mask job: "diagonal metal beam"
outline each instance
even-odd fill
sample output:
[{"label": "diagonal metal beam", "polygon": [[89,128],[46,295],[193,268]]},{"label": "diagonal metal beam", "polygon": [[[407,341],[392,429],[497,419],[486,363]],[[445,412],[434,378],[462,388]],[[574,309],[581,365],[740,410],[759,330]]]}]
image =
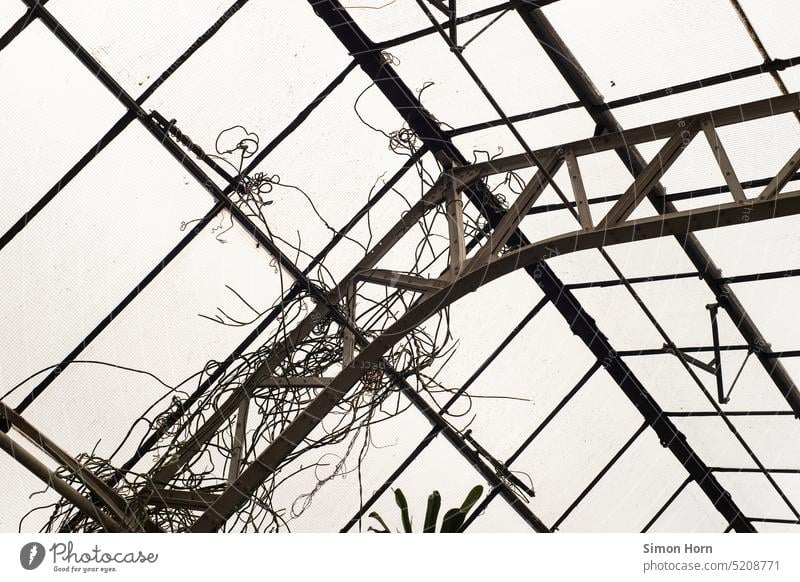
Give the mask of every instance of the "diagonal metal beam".
[{"label": "diagonal metal beam", "polygon": [[466,257],[466,250],[463,215],[463,199],[461,190],[457,185],[456,181],[452,179],[448,186],[445,199],[445,211],[447,220],[449,241],[448,274],[449,278],[455,278],[461,270]]},{"label": "diagonal metal beam", "polygon": [[789,181],[794,174],[800,169],[800,147],[790,158],[760,194],[759,199],[764,200],[771,199],[775,197]]},{"label": "diagonal metal beam", "polygon": [[390,287],[424,293],[441,289],[447,284],[444,280],[426,278],[399,272],[382,269],[371,269],[371,270],[360,273],[358,278],[364,281]]},{"label": "diagonal metal beam", "polygon": [[716,130],[712,118],[707,118],[702,121],[701,126],[707,141],[712,150],[716,162],[719,167],[729,189],[734,199],[744,201],[746,196],[725,149]]},{"label": "diagonal metal beam", "polygon": [[42,433],[8,406],[0,402],[0,418],[18,431],[27,439],[59,464],[69,469],[108,510],[115,519],[136,531],[159,532],[162,531],[146,517],[140,519],[135,516],[126,501],[106,483],[85,467],[48,437]]},{"label": "diagonal metal beam", "polygon": [[56,492],[71,503],[87,516],[95,520],[108,532],[122,532],[127,530],[119,522],[104,512],[85,497],[72,488],[67,482],[52,471],[31,453],[17,444],[6,434],[0,431],[0,448],[10,455],[16,461],[49,487],[53,488]]},{"label": "diagonal metal beam", "polygon": [[579,222],[584,229],[589,229],[593,228],[593,223],[586,192],[578,161],[573,151],[569,149],[565,151],[565,159],[578,213]]},{"label": "diagonal metal beam", "polygon": [[672,135],[656,155],[636,177],[631,185],[622,196],[608,212],[605,218],[601,221],[600,226],[609,226],[618,224],[629,217],[652,189],[655,184],[666,172],[683,152],[699,130],[699,122],[695,119],[688,123],[678,122],[677,127]]}]

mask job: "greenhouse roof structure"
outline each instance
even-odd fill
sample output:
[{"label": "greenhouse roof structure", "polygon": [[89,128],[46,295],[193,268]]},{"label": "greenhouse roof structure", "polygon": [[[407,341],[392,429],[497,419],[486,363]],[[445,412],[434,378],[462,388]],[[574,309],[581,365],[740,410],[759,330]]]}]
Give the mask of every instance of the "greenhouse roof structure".
[{"label": "greenhouse roof structure", "polygon": [[425,499],[436,490],[447,508],[479,484],[481,494],[450,523],[465,532],[796,532],[800,523],[800,346],[794,300],[800,292],[800,39],[788,22],[800,19],[798,2],[742,0],[537,0],[191,0],[137,2],[4,0],[0,4],[0,167],[3,171],[0,223],[0,393],[0,532],[361,532],[398,528],[396,502],[404,495],[420,530]]}]

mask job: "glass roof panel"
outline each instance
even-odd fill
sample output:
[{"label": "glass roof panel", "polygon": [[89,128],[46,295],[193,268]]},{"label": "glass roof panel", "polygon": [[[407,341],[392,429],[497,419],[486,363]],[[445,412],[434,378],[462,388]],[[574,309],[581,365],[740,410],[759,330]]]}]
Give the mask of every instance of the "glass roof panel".
[{"label": "glass roof panel", "polygon": [[[607,99],[614,99],[695,79],[758,63],[760,58],[727,0],[702,2],[660,0],[632,5],[624,0],[599,3],[588,0],[574,2],[559,2],[545,7],[543,11]],[[586,22],[604,22],[603,27],[587,27]]]},{"label": "glass roof panel", "polygon": [[530,475],[537,494],[531,504],[533,510],[545,523],[552,524],[641,425],[641,418],[634,408],[604,371],[599,371],[540,434],[511,467],[515,470],[524,471]]},{"label": "glass roof panel", "polygon": [[640,531],[658,511],[663,503],[681,484],[686,479],[686,472],[671,453],[661,445],[653,431],[647,431],[640,435],[630,448],[624,453],[563,523],[559,531],[568,532],[621,532]]},{"label": "glass roof panel", "polygon": [[[14,91],[0,90],[0,107],[5,113],[0,121],[0,130],[4,143],[0,151],[0,165],[3,169],[5,195],[0,220],[0,232],[4,233],[50,189],[101,137],[125,112],[94,78],[38,21],[33,21],[0,55],[0,72],[4,87],[13,87]],[[37,64],[34,68],[25,62],[31,57]]]},{"label": "glass roof panel", "polygon": [[3,271],[14,275],[3,280],[1,297],[4,327],[2,365],[4,382],[11,386],[44,367],[56,364],[107,314],[182,237],[181,224],[202,216],[211,206],[211,197],[142,129],[133,125],[110,145],[54,199],[40,215],[6,247],[0,257]]},{"label": "glass roof panel", "polygon": [[0,8],[0,29],[3,33],[25,13],[25,5],[20,1],[15,0],[10,2],[4,2]]},{"label": "glass roof panel", "polygon": [[659,518],[648,531],[655,533],[686,532],[723,532],[727,526],[725,519],[716,510],[695,482],[690,482],[680,494]]},{"label": "glass roof panel", "polygon": [[[169,68],[175,59],[213,24],[222,14],[231,15],[237,11],[228,8],[233,2],[226,0],[182,0],[172,3],[168,8],[157,0],[145,0],[133,4],[105,2],[101,0],[93,0],[77,3],[54,0],[48,3],[47,7],[113,76],[131,95],[138,96],[165,71]],[[237,19],[244,20],[240,14]]]}]

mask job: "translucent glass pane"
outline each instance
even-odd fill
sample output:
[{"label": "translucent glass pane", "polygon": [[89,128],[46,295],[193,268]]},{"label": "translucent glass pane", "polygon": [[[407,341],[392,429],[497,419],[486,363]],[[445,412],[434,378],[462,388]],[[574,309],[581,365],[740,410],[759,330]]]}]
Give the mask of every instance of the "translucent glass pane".
[{"label": "translucent glass pane", "polygon": [[[508,458],[533,431],[539,426],[555,407],[588,371],[594,360],[590,352],[577,337],[572,334],[562,317],[553,307],[548,305],[511,342],[474,382],[466,393],[450,408],[451,421],[457,426],[469,427],[491,453],[500,460]],[[473,357],[471,365],[466,363],[471,353],[459,356],[465,373],[475,369],[482,360]],[[505,427],[503,431],[496,430],[499,422]]]},{"label": "translucent glass pane", "polygon": [[[506,114],[510,116],[564,103],[575,101],[575,95],[520,17],[513,11],[505,15],[468,45],[462,53]],[[475,22],[468,29],[459,31],[459,43],[465,43],[487,23]]]},{"label": "translucent glass pane", "polygon": [[681,432],[685,434],[689,444],[706,464],[712,467],[753,468],[757,466],[720,417],[696,417],[694,418],[676,418],[672,420]]},{"label": "translucent glass pane", "polygon": [[6,247],[0,257],[0,267],[10,275],[3,280],[0,303],[5,332],[2,337],[2,381],[9,387],[41,368],[57,364],[182,238],[181,223],[200,217],[211,207],[210,197],[200,185],[194,182],[145,130],[134,125],[121,135]]},{"label": "translucent glass pane", "polygon": [[13,0],[14,1],[4,2],[0,7],[0,29],[3,33],[25,13],[25,6],[21,1]]},{"label": "translucent glass pane", "polygon": [[787,277],[739,284],[735,285],[735,291],[745,308],[754,319],[774,351],[799,349],[800,345],[796,335],[796,327],[786,314],[794,311],[793,300],[800,290],[800,280],[793,277]]},{"label": "translucent glass pane", "polygon": [[789,508],[763,474],[757,473],[721,473],[716,475],[721,484],[730,492],[732,497],[745,515],[749,517],[791,519],[795,517]]},{"label": "translucent glass pane", "polygon": [[[100,0],[83,1],[78,3],[55,0],[46,6],[109,73],[131,94],[135,96],[141,93],[154,81],[220,17],[234,2],[227,0],[182,0],[170,4],[169,8],[157,0],[146,0],[135,3],[111,3]],[[233,26],[237,16],[225,26]]]},{"label": "translucent glass pane", "polygon": [[279,134],[298,113],[329,83],[344,69],[349,59],[344,49],[306,2],[284,4],[271,2],[263,4],[249,2],[203,47],[184,64],[147,102],[147,109],[157,109],[167,119],[175,118],[181,131],[208,153],[214,153],[217,135],[227,128],[240,125],[259,136],[262,147]]},{"label": "translucent glass pane", "polygon": [[[0,76],[3,80],[3,87],[0,91],[0,108],[5,112],[0,119],[0,134],[4,137],[0,150],[0,166],[4,169],[3,207],[0,213],[0,233],[4,233],[78,161],[123,114],[124,110],[94,77],[42,24],[35,20],[0,53]],[[31,66],[27,59],[34,59],[37,66]]]},{"label": "translucent glass pane", "polygon": [[747,223],[711,230],[698,232],[697,237],[715,260],[726,276],[750,274],[796,268],[800,259],[800,240],[793,235],[800,224],[798,217],[789,216],[760,222]]},{"label": "translucent glass pane", "polygon": [[[149,287],[79,356],[79,360],[99,363],[75,364],[67,368],[30,409],[26,416],[48,434],[59,434],[59,443],[76,453],[91,450],[99,437],[103,439],[96,453],[109,456],[120,443],[127,430],[159,398],[164,398],[146,417],[151,418],[170,407],[173,395],[184,398],[195,390],[201,380],[198,375],[209,361],[224,361],[255,326],[237,324],[261,320],[257,313],[268,311],[293,281],[285,273],[281,276],[268,266],[270,258],[241,228],[236,227],[225,234],[226,244],[221,243],[208,226]],[[117,456],[117,460],[127,460],[147,426],[142,422]],[[158,316],[159,326],[152,325],[153,316]]]},{"label": "translucent glass pane", "polygon": [[[631,4],[623,0],[601,3],[584,0],[576,3],[555,3],[544,8],[544,12],[603,94],[609,100],[716,74],[761,62],[757,52],[729,3],[724,0],[702,2],[658,0],[653,2]],[[605,26],[592,28],[586,26],[585,22],[603,22]]]},{"label": "translucent glass pane", "polygon": [[577,289],[573,292],[589,315],[594,318],[598,326],[608,338],[616,350],[634,350],[659,347],[664,343],[652,324],[646,317],[640,307],[624,287],[617,287]]},{"label": "translucent glass pane", "polygon": [[725,519],[714,507],[708,498],[695,482],[691,482],[669,506],[648,531],[655,533],[684,532],[723,532],[728,525]]},{"label": "translucent glass pane", "polygon": [[613,466],[563,523],[560,531],[591,532],[639,532],[660,509],[663,503],[680,485],[686,477],[686,472],[670,451],[662,446],[654,432],[649,430],[644,432]]},{"label": "translucent glass pane", "polygon": [[530,475],[537,494],[531,503],[532,510],[546,523],[552,524],[577,497],[605,465],[641,425],[642,418],[618,387],[605,372],[598,372],[577,395],[540,434],[511,467],[514,471],[524,471]]}]

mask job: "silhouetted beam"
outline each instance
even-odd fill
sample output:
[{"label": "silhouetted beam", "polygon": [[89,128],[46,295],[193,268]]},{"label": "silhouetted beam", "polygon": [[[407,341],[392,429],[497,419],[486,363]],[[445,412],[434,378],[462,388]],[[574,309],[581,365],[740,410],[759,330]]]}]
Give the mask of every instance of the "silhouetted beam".
[{"label": "silhouetted beam", "polygon": [[179,490],[155,487],[147,490],[143,500],[147,505],[158,507],[204,511],[218,498],[218,494],[201,492],[202,491]]},{"label": "silhouetted beam", "polygon": [[68,483],[58,476],[28,451],[15,443],[7,434],[0,432],[0,448],[7,452],[11,457],[49,487],[53,488],[56,492],[87,516],[95,520],[108,532],[118,532],[127,531],[125,528],[82,495],[72,488]]},{"label": "silhouetted beam", "polygon": [[[613,127],[606,126],[611,133],[601,135],[534,150],[534,155],[541,159],[557,150],[571,150],[577,157],[613,150],[634,150],[633,145],[671,138],[679,124],[693,118],[709,116],[713,118],[716,128],[764,118],[800,109],[800,92],[787,95],[763,99],[743,104],[685,116],[652,124],[624,130],[617,125]],[[474,169],[480,177],[498,174],[534,166],[528,154],[516,154],[466,166],[455,170],[456,175]],[[638,174],[648,165],[644,163],[634,174]],[[606,111],[599,115],[614,117],[610,112]]]},{"label": "silhouetted beam", "polygon": [[108,509],[115,519],[124,524],[135,531],[160,532],[161,530],[145,516],[141,517],[134,515],[127,503],[116,491],[54,442],[4,403],[0,402],[0,416],[8,425],[12,426],[30,441],[59,464],[70,470],[77,479],[81,481],[93,495],[97,499]]},{"label": "silhouetted beam", "polygon": [[409,290],[422,293],[439,290],[446,285],[446,281],[438,279],[431,279],[407,274],[383,269],[373,269],[359,274],[359,279],[367,282],[395,288]]}]

